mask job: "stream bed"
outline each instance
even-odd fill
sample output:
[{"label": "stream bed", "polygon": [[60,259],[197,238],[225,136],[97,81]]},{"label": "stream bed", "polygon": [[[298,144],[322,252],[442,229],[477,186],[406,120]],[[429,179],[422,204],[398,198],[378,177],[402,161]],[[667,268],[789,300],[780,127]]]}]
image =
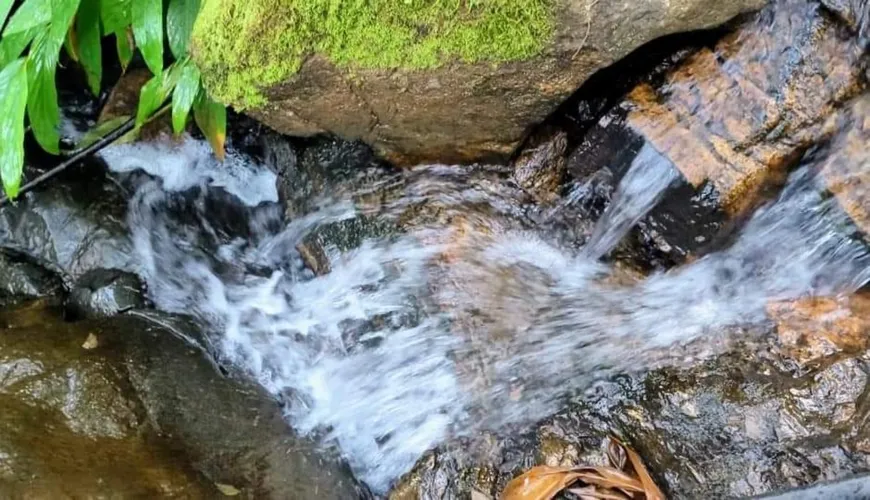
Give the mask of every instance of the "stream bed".
[{"label": "stream bed", "polygon": [[364,144],[323,136],[301,140],[282,137],[242,117],[235,117],[225,162],[217,162],[204,140],[162,137],[108,147],[94,162],[0,210],[0,389],[9,436],[0,442],[0,487],[17,495],[213,497],[217,494],[250,498],[467,498],[473,491],[495,498],[510,478],[536,464],[563,466],[601,462],[604,437],[617,434],[639,452],[665,492],[677,498],[749,497],[870,471],[867,382],[870,365],[870,149],[870,115],[863,27],[850,25],[835,8],[801,0],[778,0],[713,45],[676,51],[621,95],[601,97],[587,89],[526,144],[509,165],[422,165],[400,170],[378,160]]}]

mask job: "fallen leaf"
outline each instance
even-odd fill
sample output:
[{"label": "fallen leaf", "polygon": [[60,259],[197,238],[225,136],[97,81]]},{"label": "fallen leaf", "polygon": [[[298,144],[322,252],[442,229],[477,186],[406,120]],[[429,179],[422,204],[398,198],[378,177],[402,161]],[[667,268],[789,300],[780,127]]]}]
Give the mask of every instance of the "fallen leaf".
[{"label": "fallen leaf", "polygon": [[648,500],[664,500],[665,496],[655,483],[642,461],[640,457],[637,453],[621,443],[620,444],[626,452],[629,460],[635,472],[643,486]]},{"label": "fallen leaf", "polygon": [[575,469],[570,468],[543,466],[536,466],[509,482],[502,493],[501,500],[549,500],[572,483],[579,477]]},{"label": "fallen leaf", "polygon": [[568,487],[574,486],[569,491],[583,500],[628,500],[632,499],[665,500],[664,495],[654,482],[638,454],[616,439],[611,437],[606,448],[606,454],[611,466],[594,466],[562,467],[536,466],[510,481],[502,493],[501,500],[549,500]]},{"label": "fallen leaf", "polygon": [[630,500],[630,497],[624,494],[610,490],[601,490],[593,486],[589,486],[581,488],[573,488],[566,490],[569,492],[579,497],[584,500],[588,499],[609,500]]},{"label": "fallen leaf", "polygon": [[626,453],[623,445],[617,440],[612,437],[610,437],[607,442],[607,447],[606,452],[609,462],[615,467],[620,470],[624,470],[626,465],[627,459]]},{"label": "fallen leaf", "polygon": [[595,467],[593,472],[585,472],[579,473],[579,479],[589,484],[606,488],[613,488],[622,490],[628,493],[640,493],[644,491],[642,483],[638,480],[622,472],[612,468],[604,467]]},{"label": "fallen leaf", "polygon": [[238,496],[241,492],[240,490],[231,485],[218,483],[215,483],[215,485],[222,494],[226,496]]},{"label": "fallen leaf", "polygon": [[81,346],[83,349],[90,350],[94,349],[98,347],[98,341],[97,337],[93,333],[89,333],[85,341]]}]

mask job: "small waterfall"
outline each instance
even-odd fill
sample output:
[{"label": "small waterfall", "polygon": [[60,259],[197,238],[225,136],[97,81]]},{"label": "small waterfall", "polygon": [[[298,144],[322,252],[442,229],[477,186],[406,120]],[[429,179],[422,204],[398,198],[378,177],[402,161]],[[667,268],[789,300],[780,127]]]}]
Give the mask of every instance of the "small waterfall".
[{"label": "small waterfall", "polygon": [[649,144],[645,143],[633,161],[617,189],[613,199],[596,225],[584,252],[590,259],[598,259],[606,255],[621,241],[634,225],[644,217],[660,200],[666,190],[679,178],[679,174],[671,162],[665,158]]},{"label": "small waterfall", "polygon": [[129,223],[153,301],[160,309],[192,315],[210,331],[215,348],[287,403],[287,418],[301,432],[317,434],[340,448],[358,474],[377,491],[383,491],[425,451],[451,437],[529,425],[556,411],[567,394],[585,390],[604,376],[677,362],[689,352],[699,356],[729,338],[728,328],[762,322],[766,302],[815,294],[850,293],[870,280],[870,256],[864,244],[848,233],[849,223],[806,168],[794,174],[779,199],[758,211],[731,246],[671,272],[654,275],[632,286],[614,286],[608,279],[613,270],[599,261],[655,203],[677,174],[653,150],[645,148],[629,171],[587,248],[577,252],[561,247],[523,221],[523,210],[502,186],[484,175],[474,180],[458,167],[422,166],[405,173],[395,198],[365,214],[395,221],[416,220],[394,236],[365,241],[353,251],[326,248],[331,272],[316,277],[304,267],[297,247],[313,230],[360,216],[350,199],[320,201],[321,209],[283,224],[274,189],[274,175],[243,157],[231,157],[228,168],[218,166],[199,142],[187,141],[178,152],[151,145],[113,147],[105,157],[115,171],[143,169],[158,178],[143,180],[130,204]]}]

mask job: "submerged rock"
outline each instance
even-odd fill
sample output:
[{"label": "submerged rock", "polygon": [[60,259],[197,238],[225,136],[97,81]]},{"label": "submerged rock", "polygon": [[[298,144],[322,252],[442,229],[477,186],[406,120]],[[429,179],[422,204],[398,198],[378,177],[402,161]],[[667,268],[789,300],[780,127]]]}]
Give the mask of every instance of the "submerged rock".
[{"label": "submerged rock", "polygon": [[37,305],[0,313],[3,329],[0,342],[0,402],[3,408],[0,426],[0,491],[13,498],[42,498],[119,496],[130,497],[207,498],[211,488],[183,459],[171,454],[165,444],[148,438],[148,424],[145,410],[132,390],[122,366],[100,349],[88,350],[82,347],[90,333],[96,332],[95,338],[103,340],[103,333],[91,325],[63,323],[56,318],[58,313]]},{"label": "submerged rock", "polygon": [[557,130],[537,136],[533,136],[513,162],[513,180],[522,188],[540,201],[544,202],[554,200],[560,193],[567,170],[567,150],[568,142],[566,132]]},{"label": "submerged rock", "polygon": [[4,329],[0,339],[0,395],[5,410],[0,418],[0,485],[5,493],[16,495],[95,497],[104,495],[214,498],[229,485],[243,498],[356,498],[365,493],[337,460],[320,452],[315,443],[295,436],[284,421],[280,407],[258,385],[234,374],[222,374],[198,349],[174,334],[189,331],[189,326],[164,316],[122,316],[107,320],[64,323],[57,313],[38,304],[0,313]]},{"label": "submerged rock", "polygon": [[[868,379],[866,347],[856,347],[870,332],[866,308],[868,298],[866,294],[843,301],[818,299],[810,310],[800,301],[791,306],[785,302],[771,308],[783,345],[768,332],[768,348],[746,346],[736,352],[691,367],[660,369],[643,376],[621,376],[577,398],[565,410],[537,425],[531,432],[511,436],[491,435],[444,445],[420,459],[414,469],[393,488],[391,499],[468,498],[475,490],[495,499],[510,479],[534,465],[568,466],[604,463],[603,439],[611,433],[623,438],[640,453],[659,485],[673,498],[708,498],[753,496],[839,478],[870,470],[870,451],[864,423],[867,410],[862,402]],[[813,370],[806,369],[804,352],[790,350],[799,329],[810,344],[831,338],[843,348],[813,355]],[[780,313],[786,309],[802,312],[798,318]]]},{"label": "submerged rock", "polygon": [[282,133],[308,135],[328,131],[350,138],[360,138],[393,161],[404,163],[428,161],[455,162],[510,155],[529,127],[541,121],[578,88],[592,73],[618,60],[646,42],[671,33],[712,27],[764,4],[759,0],[742,0],[714,4],[697,0],[624,2],[524,0],[520,2],[467,4],[362,4],[333,11],[312,1],[260,0],[247,5],[234,0],[205,1],[192,35],[192,55],[203,72],[203,82],[218,99],[248,112]]}]

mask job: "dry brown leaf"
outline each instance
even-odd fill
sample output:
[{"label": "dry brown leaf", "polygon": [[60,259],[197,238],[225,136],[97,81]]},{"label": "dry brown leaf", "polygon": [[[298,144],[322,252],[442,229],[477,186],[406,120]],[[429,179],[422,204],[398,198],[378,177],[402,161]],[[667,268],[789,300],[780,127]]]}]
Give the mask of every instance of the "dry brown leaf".
[{"label": "dry brown leaf", "polygon": [[577,480],[579,474],[575,469],[560,467],[536,466],[509,482],[502,493],[501,500],[550,500],[557,494]]},{"label": "dry brown leaf", "polygon": [[625,450],[622,444],[612,437],[608,439],[606,451],[607,457],[612,466],[620,470],[625,470],[627,459]]},{"label": "dry brown leaf", "polygon": [[[580,480],[581,486],[569,490],[583,500],[623,500],[637,498],[648,500],[665,500],[664,494],[657,486],[648,472],[638,454],[614,438],[610,438],[606,452],[608,459],[613,466],[560,467],[536,466],[509,482],[501,496],[501,500],[550,500],[563,490]],[[626,470],[630,462],[631,470]]]},{"label": "dry brown leaf", "polygon": [[594,486],[588,486],[581,488],[573,488],[566,490],[569,492],[579,497],[584,500],[588,499],[607,500],[631,500],[630,497],[624,494],[610,490],[603,490],[599,489]]},{"label": "dry brown leaf", "polygon": [[664,500],[665,498],[664,494],[658,487],[650,475],[639,455],[633,450],[623,444],[621,445],[625,450],[637,476],[643,485],[647,500]]},{"label": "dry brown leaf", "polygon": [[581,473],[580,479],[587,483],[608,488],[614,488],[623,490],[629,493],[639,493],[644,491],[643,484],[638,480],[621,471],[607,467],[593,467],[594,473]]}]

